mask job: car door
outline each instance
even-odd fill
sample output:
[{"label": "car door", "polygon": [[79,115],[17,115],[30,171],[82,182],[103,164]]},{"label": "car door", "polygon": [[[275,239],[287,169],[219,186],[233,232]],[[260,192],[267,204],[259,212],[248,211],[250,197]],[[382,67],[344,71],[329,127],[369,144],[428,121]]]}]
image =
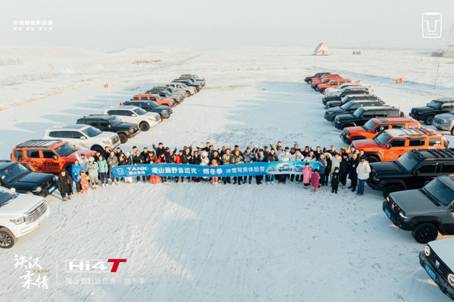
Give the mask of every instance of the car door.
[{"label": "car door", "polygon": [[42,157],[41,162],[42,160],[42,166],[44,170],[49,172],[52,173],[59,173],[59,157],[54,151],[49,149],[46,149],[41,151]]},{"label": "car door", "polygon": [[41,168],[41,158],[39,150],[35,149],[27,149],[26,152],[27,160],[26,162],[30,169],[34,171],[39,171]]},{"label": "car door", "polygon": [[410,181],[408,183],[408,189],[414,189],[423,187],[425,185],[433,179],[441,174],[442,169],[441,165],[437,162],[428,161],[430,162],[425,161],[416,169],[414,173],[415,177]]},{"label": "car door", "polygon": [[387,149],[386,154],[384,160],[395,160],[401,155],[407,151],[407,146],[406,148],[407,143],[407,139],[402,137],[395,137],[389,142],[388,143],[389,148]]}]

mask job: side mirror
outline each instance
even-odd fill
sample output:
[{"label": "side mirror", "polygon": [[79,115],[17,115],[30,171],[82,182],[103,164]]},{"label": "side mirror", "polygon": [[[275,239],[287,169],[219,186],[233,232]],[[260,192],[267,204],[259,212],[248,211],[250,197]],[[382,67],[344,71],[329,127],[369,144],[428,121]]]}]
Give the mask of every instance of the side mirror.
[{"label": "side mirror", "polygon": [[112,125],[110,124],[108,124],[108,128],[112,128]]},{"label": "side mirror", "polygon": [[16,193],[16,189],[14,188],[10,188],[10,192],[14,194]]},{"label": "side mirror", "polygon": [[387,145],[386,143],[386,148],[389,149],[393,146],[392,145],[388,143]]},{"label": "side mirror", "polygon": [[85,140],[87,138],[85,136],[81,136],[80,138],[81,140]]}]

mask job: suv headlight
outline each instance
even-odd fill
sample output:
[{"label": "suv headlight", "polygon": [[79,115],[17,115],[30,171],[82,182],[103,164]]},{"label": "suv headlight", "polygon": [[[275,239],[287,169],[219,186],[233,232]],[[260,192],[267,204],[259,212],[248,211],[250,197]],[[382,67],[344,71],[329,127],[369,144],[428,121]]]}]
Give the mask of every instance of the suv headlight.
[{"label": "suv headlight", "polygon": [[25,217],[23,216],[18,218],[12,219],[10,219],[10,221],[18,225],[24,223],[25,221]]},{"label": "suv headlight", "polygon": [[401,218],[405,220],[405,219],[409,219],[408,218],[403,211],[399,211],[399,215]]},{"label": "suv headlight", "polygon": [[424,253],[426,257],[429,257],[431,253],[431,249],[430,249],[429,245],[425,245],[424,249]]},{"label": "suv headlight", "polygon": [[40,193],[42,191],[42,187],[40,186],[36,187],[33,191],[35,193]]},{"label": "suv headlight", "polygon": [[454,274],[450,273],[452,274],[449,274],[447,278],[449,283],[453,288],[454,286]]}]

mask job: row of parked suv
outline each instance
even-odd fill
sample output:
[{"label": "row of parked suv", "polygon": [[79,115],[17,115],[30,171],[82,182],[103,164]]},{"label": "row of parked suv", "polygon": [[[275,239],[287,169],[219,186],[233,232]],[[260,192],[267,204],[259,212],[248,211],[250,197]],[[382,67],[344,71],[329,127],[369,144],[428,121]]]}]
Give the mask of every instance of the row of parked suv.
[{"label": "row of parked suv", "polygon": [[171,108],[180,103],[187,97],[195,94],[205,86],[205,80],[196,75],[184,74],[167,85],[154,87],[143,94],[137,95],[115,107],[110,108],[99,114],[92,114],[84,116],[77,120],[76,124],[57,127],[46,130],[43,139],[32,139],[14,146],[11,155],[11,160],[0,160],[0,248],[11,248],[18,238],[34,230],[49,213],[45,197],[57,190],[57,174],[64,169],[68,169],[81,155],[89,156],[108,147],[113,150],[130,138],[143,131],[147,131],[161,121],[170,117],[173,112]]},{"label": "row of parked suv", "polygon": [[[397,108],[385,107],[381,99],[373,95],[369,87],[346,83],[325,90],[322,102],[325,107],[325,119],[334,122],[336,127],[343,130],[340,136],[344,142],[363,152],[371,163],[371,174],[367,183],[372,189],[382,191],[385,198],[382,207],[385,214],[393,224],[401,229],[410,231],[417,242],[427,244],[419,256],[421,265],[429,275],[445,294],[454,299],[454,239],[433,241],[440,235],[454,235],[454,149],[448,149],[448,143],[445,136],[436,131],[423,128],[420,123],[433,124],[439,129],[446,130],[454,134],[454,114],[450,113],[454,106],[454,99],[439,99],[429,102],[426,107],[413,108],[409,117],[403,117]],[[305,79],[309,83],[316,77],[327,73],[321,73]],[[382,115],[376,114],[382,111]],[[347,124],[353,120],[353,124]]]}]

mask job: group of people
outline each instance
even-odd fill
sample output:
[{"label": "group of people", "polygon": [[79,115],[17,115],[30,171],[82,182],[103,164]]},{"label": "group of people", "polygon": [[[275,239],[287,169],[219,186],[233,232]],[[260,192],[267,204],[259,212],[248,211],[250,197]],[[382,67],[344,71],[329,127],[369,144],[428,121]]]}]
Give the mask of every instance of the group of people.
[{"label": "group of people", "polygon": [[[276,182],[281,183],[292,182],[303,183],[306,188],[310,187],[315,191],[324,186],[331,186],[331,193],[338,193],[339,187],[346,187],[360,195],[364,193],[365,183],[369,177],[370,171],[370,166],[363,153],[351,147],[337,149],[334,145],[328,148],[306,146],[302,148],[297,143],[290,147],[283,146],[282,141],[272,145],[247,147],[243,150],[237,145],[232,147],[224,146],[217,148],[208,141],[203,147],[195,147],[188,145],[180,149],[166,146],[162,143],[141,149],[135,146],[128,152],[124,152],[119,148],[111,150],[107,147],[93,156],[88,158],[82,155],[69,169],[61,171],[58,177],[58,186],[63,200],[68,200],[74,192],[84,193],[91,189],[95,190],[100,186],[122,182],[150,182],[154,184],[165,182],[205,182],[229,184],[251,184],[254,178],[257,185]],[[270,174],[251,176],[221,177],[214,176],[209,178],[197,177],[165,177],[154,175],[147,177],[142,176],[135,178],[127,177],[119,179],[112,174],[112,168],[123,165],[172,163],[177,164],[190,164],[212,166],[258,162],[277,162],[301,161],[306,163],[301,174],[270,175]],[[312,168],[311,162],[317,162],[316,168]]]}]

